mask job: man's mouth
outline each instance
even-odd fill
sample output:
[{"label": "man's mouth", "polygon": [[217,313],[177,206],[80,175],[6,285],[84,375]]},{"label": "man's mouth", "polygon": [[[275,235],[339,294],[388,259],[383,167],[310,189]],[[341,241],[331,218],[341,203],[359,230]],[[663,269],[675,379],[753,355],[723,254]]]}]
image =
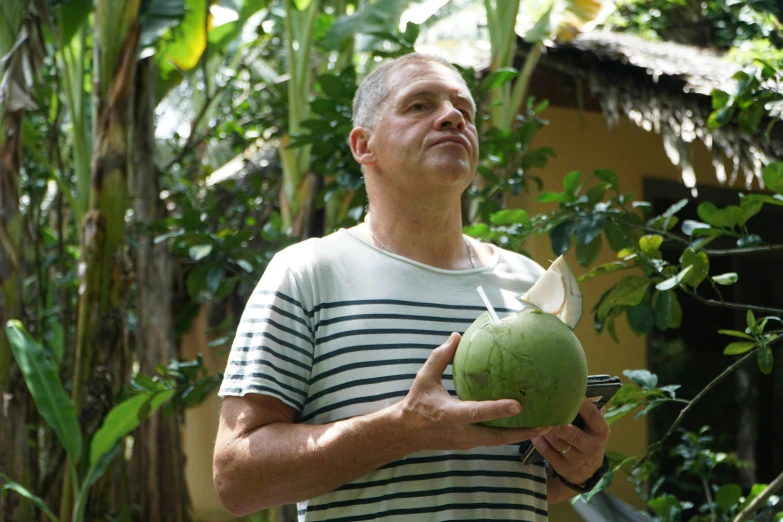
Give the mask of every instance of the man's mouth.
[{"label": "man's mouth", "polygon": [[470,149],[469,145],[466,139],[458,136],[449,136],[437,139],[433,144],[433,146],[438,145],[456,145],[460,146],[469,151]]}]

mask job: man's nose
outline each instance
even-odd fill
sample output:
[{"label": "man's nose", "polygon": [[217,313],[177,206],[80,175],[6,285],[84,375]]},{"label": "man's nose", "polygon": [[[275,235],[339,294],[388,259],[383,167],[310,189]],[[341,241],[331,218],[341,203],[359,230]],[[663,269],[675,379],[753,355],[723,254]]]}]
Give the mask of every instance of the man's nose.
[{"label": "man's nose", "polygon": [[451,103],[447,102],[441,111],[441,113],[436,121],[436,127],[439,129],[444,129],[455,128],[460,131],[464,131],[466,124],[465,119],[462,113],[455,107]]}]

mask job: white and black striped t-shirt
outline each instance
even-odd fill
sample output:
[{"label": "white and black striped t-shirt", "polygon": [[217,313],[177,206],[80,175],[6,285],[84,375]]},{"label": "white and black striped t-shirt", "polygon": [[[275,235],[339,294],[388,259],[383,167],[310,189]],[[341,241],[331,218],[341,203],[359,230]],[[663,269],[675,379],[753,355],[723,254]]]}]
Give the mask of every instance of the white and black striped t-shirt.
[{"label": "white and black striped t-shirt", "polygon": [[[295,423],[324,424],[374,412],[403,399],[431,350],[444,342],[452,332],[462,333],[485,308],[475,288],[481,284],[497,312],[513,312],[525,307],[519,298],[544,271],[528,258],[496,247],[489,266],[457,271],[438,269],[388,253],[364,242],[345,229],[323,238],[306,240],[276,254],[247,303],[235,338],[219,395],[223,397],[259,393],[275,397],[299,411]],[[517,520],[541,522],[547,520],[546,472],[544,465],[522,465],[516,444],[463,451],[428,451],[415,453],[377,469],[333,491],[299,504],[299,521],[357,521],[381,519],[389,521]],[[443,376],[444,387],[455,396],[450,365]]]}]

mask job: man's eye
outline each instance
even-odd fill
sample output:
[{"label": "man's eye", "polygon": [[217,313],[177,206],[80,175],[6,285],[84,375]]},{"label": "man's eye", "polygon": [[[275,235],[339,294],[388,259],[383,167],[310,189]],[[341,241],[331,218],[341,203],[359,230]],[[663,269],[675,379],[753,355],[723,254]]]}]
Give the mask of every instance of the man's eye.
[{"label": "man's eye", "polygon": [[416,111],[423,111],[426,107],[424,103],[415,103],[411,105],[411,110]]}]

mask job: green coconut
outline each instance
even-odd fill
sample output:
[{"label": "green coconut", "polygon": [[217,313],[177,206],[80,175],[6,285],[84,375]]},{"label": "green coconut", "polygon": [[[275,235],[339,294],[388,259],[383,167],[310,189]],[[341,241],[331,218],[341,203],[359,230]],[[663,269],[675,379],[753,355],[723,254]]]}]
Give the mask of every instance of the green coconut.
[{"label": "green coconut", "polygon": [[453,359],[453,378],[457,394],[461,400],[477,401],[507,399],[517,400],[521,406],[521,412],[514,416],[488,421],[483,424],[499,427],[538,427],[570,424],[577,415],[585,395],[588,371],[584,350],[572,330],[558,317],[533,308],[526,308],[495,323],[486,312],[476,319],[463,335]]}]

